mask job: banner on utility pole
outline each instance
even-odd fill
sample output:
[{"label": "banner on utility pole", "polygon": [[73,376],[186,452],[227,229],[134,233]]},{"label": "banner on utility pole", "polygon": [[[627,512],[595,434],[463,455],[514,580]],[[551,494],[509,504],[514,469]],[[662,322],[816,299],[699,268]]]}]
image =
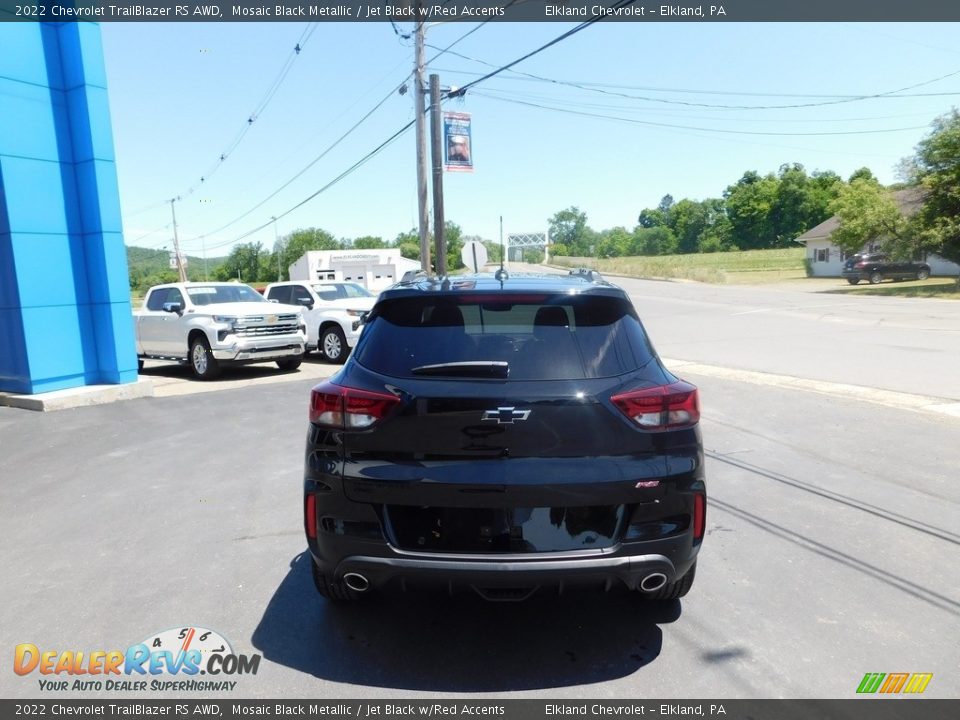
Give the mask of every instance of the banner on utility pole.
[{"label": "banner on utility pole", "polygon": [[473,172],[472,140],[471,135],[471,117],[468,113],[447,112],[443,114],[444,156],[445,171]]}]

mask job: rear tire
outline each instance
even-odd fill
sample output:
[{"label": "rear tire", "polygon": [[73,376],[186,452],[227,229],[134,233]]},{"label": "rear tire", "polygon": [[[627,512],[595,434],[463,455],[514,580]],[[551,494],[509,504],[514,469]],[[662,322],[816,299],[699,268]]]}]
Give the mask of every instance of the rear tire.
[{"label": "rear tire", "polygon": [[337,603],[352,603],[358,601],[361,597],[359,594],[347,587],[341,582],[337,582],[332,580],[327,576],[321,573],[315,562],[311,559],[310,563],[312,572],[313,582],[318,593],[327,600]]},{"label": "rear tire", "polygon": [[210,349],[209,344],[205,336],[199,335],[191,342],[190,349],[190,362],[194,375],[201,380],[212,380],[219,376],[221,368],[218,361],[214,358]]},{"label": "rear tire", "polygon": [[883,277],[880,272],[872,272],[869,277],[869,282],[872,284],[878,284],[882,281]]},{"label": "rear tire", "polygon": [[293,371],[299,368],[302,362],[303,358],[302,356],[296,356],[298,357],[286,358],[276,361],[278,368],[282,371]]},{"label": "rear tire", "polygon": [[929,270],[922,268],[917,273],[917,280],[922,281],[928,279],[930,275]]},{"label": "rear tire", "polygon": [[691,589],[695,578],[696,570],[696,560],[685,575],[675,582],[667,584],[655,591],[651,592],[645,592],[641,591],[641,595],[646,599],[655,600],[672,600],[684,597]]},{"label": "rear tire", "polygon": [[339,364],[344,362],[349,351],[346,342],[344,334],[339,326],[330,326],[323,330],[321,333],[318,345],[320,351],[328,362]]},{"label": "rear tire", "polygon": [[856,285],[860,282],[859,278],[849,278],[848,277],[847,282],[852,285]]},{"label": "rear tire", "polygon": [[142,358],[138,358],[138,371],[142,371],[144,367],[144,361]]}]

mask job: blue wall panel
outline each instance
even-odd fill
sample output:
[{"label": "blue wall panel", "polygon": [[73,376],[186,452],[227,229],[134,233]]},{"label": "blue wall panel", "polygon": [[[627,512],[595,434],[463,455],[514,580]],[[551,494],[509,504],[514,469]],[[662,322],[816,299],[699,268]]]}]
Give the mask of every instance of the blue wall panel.
[{"label": "blue wall panel", "polygon": [[134,382],[137,376],[125,246],[123,239],[105,73],[99,26],[93,23],[36,24],[32,23],[0,23],[0,286],[0,390],[34,393],[96,383]]}]

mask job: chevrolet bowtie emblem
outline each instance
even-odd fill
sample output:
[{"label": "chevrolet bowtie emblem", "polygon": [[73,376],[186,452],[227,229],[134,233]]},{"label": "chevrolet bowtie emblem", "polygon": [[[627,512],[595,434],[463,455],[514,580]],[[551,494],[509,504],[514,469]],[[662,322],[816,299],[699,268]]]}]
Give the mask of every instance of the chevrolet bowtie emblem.
[{"label": "chevrolet bowtie emblem", "polygon": [[531,410],[518,410],[513,407],[499,407],[496,409],[488,410],[483,413],[482,421],[494,421],[498,424],[513,424],[519,421],[525,421],[530,416]]}]

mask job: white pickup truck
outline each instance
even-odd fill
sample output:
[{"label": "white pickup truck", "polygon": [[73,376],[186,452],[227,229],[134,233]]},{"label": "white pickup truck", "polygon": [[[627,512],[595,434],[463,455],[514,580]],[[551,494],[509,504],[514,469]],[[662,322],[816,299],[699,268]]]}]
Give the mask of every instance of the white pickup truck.
[{"label": "white pickup truck", "polygon": [[237,283],[209,283],[189,282],[154,286],[148,291],[141,310],[134,312],[137,353],[141,369],[145,359],[171,360],[190,364],[196,377],[205,380],[218,377],[222,365],[275,361],[281,370],[293,370],[300,366],[306,346],[306,328],[300,307],[269,302],[249,286]]},{"label": "white pickup truck", "polygon": [[336,281],[287,281],[269,284],[264,291],[264,296],[273,301],[302,307],[307,327],[307,351],[317,349],[328,362],[343,363],[360,337],[363,317],[372,309],[377,298],[358,283]]}]

